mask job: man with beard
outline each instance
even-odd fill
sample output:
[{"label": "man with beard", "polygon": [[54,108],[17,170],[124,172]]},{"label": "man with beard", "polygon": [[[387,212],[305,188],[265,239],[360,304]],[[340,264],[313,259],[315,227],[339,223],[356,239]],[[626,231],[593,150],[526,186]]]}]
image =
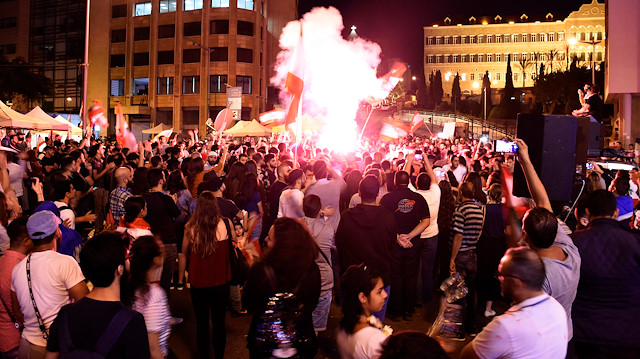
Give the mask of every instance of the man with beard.
[{"label": "man with beard", "polygon": [[543,292],[542,287],[545,277],[545,271],[544,264],[539,256],[533,250],[523,247],[509,249],[501,260],[497,273],[502,289],[502,295],[513,300],[514,304],[502,315],[495,318],[479,333],[475,339],[463,348],[460,358],[464,359],[487,358],[564,358],[567,350],[568,329],[565,311],[562,306],[554,298]]}]

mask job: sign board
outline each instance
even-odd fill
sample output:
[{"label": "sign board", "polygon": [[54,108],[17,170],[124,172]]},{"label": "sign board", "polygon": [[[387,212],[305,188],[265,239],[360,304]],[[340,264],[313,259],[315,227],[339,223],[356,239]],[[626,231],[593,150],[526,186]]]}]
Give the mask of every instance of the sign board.
[{"label": "sign board", "polygon": [[231,110],[240,112],[242,108],[242,87],[228,87],[227,90],[227,107]]},{"label": "sign board", "polygon": [[456,122],[448,122],[443,124],[443,138],[450,138],[454,137]]}]

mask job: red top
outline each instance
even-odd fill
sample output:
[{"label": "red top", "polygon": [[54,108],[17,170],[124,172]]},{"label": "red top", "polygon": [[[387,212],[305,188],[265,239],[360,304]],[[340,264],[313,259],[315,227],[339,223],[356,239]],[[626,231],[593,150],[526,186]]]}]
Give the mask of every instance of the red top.
[{"label": "red top", "polygon": [[[12,311],[11,286],[11,278],[13,267],[26,257],[24,254],[11,250],[6,250],[4,256],[0,257],[0,296],[8,308]],[[0,339],[0,352],[6,352],[19,346],[20,340],[20,331],[16,329],[7,312],[4,305],[0,304]]]},{"label": "red top", "polygon": [[228,283],[232,277],[229,259],[229,241],[226,239],[218,242],[214,252],[203,258],[201,254],[192,249],[190,254],[189,269],[189,281],[192,287],[198,288],[202,288],[223,285]]}]

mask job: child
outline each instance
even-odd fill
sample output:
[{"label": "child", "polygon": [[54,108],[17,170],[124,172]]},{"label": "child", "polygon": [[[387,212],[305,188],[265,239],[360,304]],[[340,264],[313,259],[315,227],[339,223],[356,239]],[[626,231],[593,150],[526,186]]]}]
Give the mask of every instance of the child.
[{"label": "child", "polygon": [[117,231],[126,233],[130,235],[134,241],[139,237],[144,236],[151,236],[153,235],[150,229],[150,225],[143,219],[147,214],[147,209],[146,202],[142,196],[132,196],[126,200],[124,204],[125,214],[121,220],[117,228]]}]

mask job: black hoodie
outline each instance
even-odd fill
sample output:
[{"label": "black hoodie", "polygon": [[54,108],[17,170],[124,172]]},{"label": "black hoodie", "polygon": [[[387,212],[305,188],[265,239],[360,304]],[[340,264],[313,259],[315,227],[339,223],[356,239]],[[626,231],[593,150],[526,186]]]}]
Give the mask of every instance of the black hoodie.
[{"label": "black hoodie", "polygon": [[349,209],[343,213],[335,236],[337,249],[339,253],[341,274],[350,266],[363,263],[381,273],[385,285],[390,284],[390,270],[389,259],[391,248],[396,243],[396,225],[394,216],[390,211],[381,206],[358,204],[356,207]]}]

